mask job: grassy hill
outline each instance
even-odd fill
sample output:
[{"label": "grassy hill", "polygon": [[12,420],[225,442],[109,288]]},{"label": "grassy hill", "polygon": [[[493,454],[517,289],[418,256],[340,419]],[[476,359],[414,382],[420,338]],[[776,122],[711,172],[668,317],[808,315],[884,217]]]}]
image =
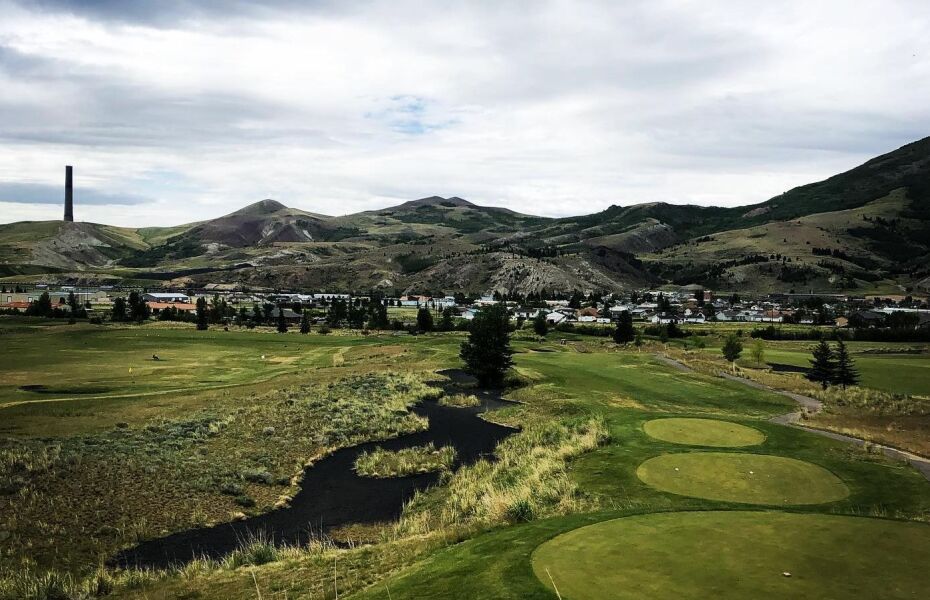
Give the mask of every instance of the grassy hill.
[{"label": "grassy hill", "polygon": [[427,197],[384,209],[333,218],[290,208],[274,200],[263,200],[217,219],[175,227],[128,229],[88,223],[17,223],[0,226],[0,275],[16,278],[53,274],[58,280],[85,280],[104,275],[191,284],[237,282],[251,286],[362,289],[377,287],[397,291],[474,291],[612,290],[641,285],[696,284],[714,288],[760,291],[794,289],[880,291],[905,291],[930,274],[930,137],[871,160],[847,172],[791,190],[760,204],[730,208],[652,203],[610,208],[593,214],[557,219],[520,214],[503,208],[479,206],[461,198]]}]

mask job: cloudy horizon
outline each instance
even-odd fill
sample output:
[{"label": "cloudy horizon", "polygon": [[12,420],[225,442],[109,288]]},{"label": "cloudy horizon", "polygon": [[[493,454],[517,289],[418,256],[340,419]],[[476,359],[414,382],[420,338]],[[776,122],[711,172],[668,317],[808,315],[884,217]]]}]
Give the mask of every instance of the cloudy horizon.
[{"label": "cloudy horizon", "polygon": [[426,196],[459,196],[476,203],[545,216],[588,214],[611,206],[657,201],[728,206],[751,204],[850,168],[930,134],[930,3],[919,0],[744,3],[739,1],[515,2],[421,3],[407,1],[346,3],[279,0],[258,7],[243,1],[0,0],[0,223],[61,218],[65,164],[75,165],[75,219],[127,226],[172,225],[220,216],[267,197],[292,207],[333,216],[375,209]]}]

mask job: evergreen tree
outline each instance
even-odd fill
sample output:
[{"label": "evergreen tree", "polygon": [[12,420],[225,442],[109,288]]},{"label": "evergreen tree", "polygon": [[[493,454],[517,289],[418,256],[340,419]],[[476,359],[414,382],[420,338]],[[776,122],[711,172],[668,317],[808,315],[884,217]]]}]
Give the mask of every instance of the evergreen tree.
[{"label": "evergreen tree", "polygon": [[637,331],[633,342],[636,347],[639,348],[643,345],[644,341],[644,339],[642,331]]},{"label": "evergreen tree", "polygon": [[114,301],[111,314],[111,320],[115,322],[123,322],[127,320],[127,307],[125,298],[121,297],[116,297]]},{"label": "evergreen tree", "polygon": [[454,307],[449,306],[444,308],[442,312],[439,324],[439,331],[452,331],[455,327],[454,317],[456,313]]},{"label": "evergreen tree", "polygon": [[584,299],[584,296],[580,292],[574,291],[569,301],[568,307],[571,308],[577,309],[581,308],[581,303]]},{"label": "evergreen tree", "polygon": [[727,338],[722,348],[722,352],[725,358],[733,364],[739,357],[743,349],[742,343],[736,335],[731,334]]},{"label": "evergreen tree", "polygon": [[264,320],[266,324],[270,325],[274,323],[274,320],[277,314],[277,307],[272,303],[264,303]]},{"label": "evergreen tree", "polygon": [[277,328],[278,333],[286,333],[288,330],[288,326],[287,321],[283,312],[283,308],[278,307]]},{"label": "evergreen tree", "polygon": [[466,364],[467,371],[474,375],[483,386],[500,386],[503,382],[505,373],[513,364],[512,356],[513,352],[510,343],[509,314],[504,304],[496,304],[480,310],[471,323],[468,339],[461,344],[460,356]]},{"label": "evergreen tree", "polygon": [[208,320],[209,319],[208,312],[207,302],[205,298],[199,297],[196,302],[196,326],[197,330],[207,330],[209,325]]},{"label": "evergreen tree", "polygon": [[146,302],[142,298],[138,292],[134,291],[130,293],[128,300],[129,319],[133,321],[140,322],[149,318],[151,312]]},{"label": "evergreen tree", "polygon": [[625,344],[631,342],[635,339],[636,333],[633,324],[632,316],[628,311],[624,311],[620,314],[618,323],[613,335],[614,342],[618,344]]},{"label": "evergreen tree", "polygon": [[836,370],[836,365],[832,350],[825,340],[821,340],[812,353],[811,368],[807,375],[807,379],[820,383],[824,390],[834,381]]},{"label": "evergreen tree", "polygon": [[658,311],[661,313],[670,314],[673,312],[672,309],[671,302],[664,294],[660,293],[657,301],[658,307]]},{"label": "evergreen tree", "polygon": [[300,325],[300,334],[309,334],[311,329],[309,311],[303,311],[302,313]]},{"label": "evergreen tree", "polygon": [[348,304],[346,301],[339,299],[333,299],[329,307],[326,318],[329,325],[335,327],[349,318]]},{"label": "evergreen tree", "polygon": [[370,317],[368,325],[370,329],[390,329],[390,323],[388,318],[387,307],[382,300],[371,303],[369,307],[370,313]]},{"label": "evergreen tree", "polygon": [[848,386],[857,385],[859,381],[859,374],[844,342],[840,339],[838,342],[835,354],[836,359],[835,372],[833,383],[840,385],[845,389]]},{"label": "evergreen tree", "polygon": [[433,330],[433,318],[431,312],[428,308],[419,308],[416,319],[417,323],[417,329],[421,332],[428,332]]},{"label": "evergreen tree", "polygon": [[547,312],[540,310],[534,319],[533,324],[533,328],[536,335],[543,337],[547,336],[548,330],[548,324],[546,320]]},{"label": "evergreen tree", "polygon": [[43,292],[37,300],[31,302],[26,311],[27,315],[35,316],[52,317],[54,313],[50,296],[47,292]]}]

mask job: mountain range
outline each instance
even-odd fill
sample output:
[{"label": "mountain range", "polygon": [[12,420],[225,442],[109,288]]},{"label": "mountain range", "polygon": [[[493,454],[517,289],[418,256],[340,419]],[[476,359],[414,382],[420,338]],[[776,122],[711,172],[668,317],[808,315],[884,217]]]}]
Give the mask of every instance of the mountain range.
[{"label": "mountain range", "polygon": [[502,208],[479,206],[461,198],[429,197],[378,210],[334,217],[302,211],[268,198],[216,219],[173,227],[125,228],[92,223],[49,221],[0,224],[0,276],[8,280],[42,280],[76,284],[117,283],[154,286],[225,283],[257,288],[289,288],[364,291],[376,288],[393,293],[613,291],[633,287],[675,285],[750,292],[789,291],[900,293],[930,289],[930,138],[924,138],[823,181],[802,186],[759,204],[730,208],[654,203],[610,207],[597,213],[575,217],[549,218],[522,214]]}]

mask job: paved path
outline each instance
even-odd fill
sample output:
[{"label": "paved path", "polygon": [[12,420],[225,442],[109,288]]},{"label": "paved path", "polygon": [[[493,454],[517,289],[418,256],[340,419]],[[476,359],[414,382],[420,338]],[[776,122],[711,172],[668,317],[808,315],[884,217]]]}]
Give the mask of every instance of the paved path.
[{"label": "paved path", "polygon": [[[865,446],[866,441],[855,437],[824,430],[814,428],[800,424],[802,412],[797,411],[774,417],[769,421],[780,424],[793,427],[828,438],[854,444],[861,447]],[[821,411],[823,406],[822,402],[814,398],[773,388],[745,378],[725,373],[720,373],[723,378],[755,388],[769,391],[789,397],[810,413],[816,413]],[[905,451],[879,444],[872,443],[872,446],[879,449],[888,457],[906,462],[919,471],[930,482],[930,459]],[[683,372],[694,372],[691,368],[680,362],[666,356],[657,354],[656,358],[661,362]]]}]

